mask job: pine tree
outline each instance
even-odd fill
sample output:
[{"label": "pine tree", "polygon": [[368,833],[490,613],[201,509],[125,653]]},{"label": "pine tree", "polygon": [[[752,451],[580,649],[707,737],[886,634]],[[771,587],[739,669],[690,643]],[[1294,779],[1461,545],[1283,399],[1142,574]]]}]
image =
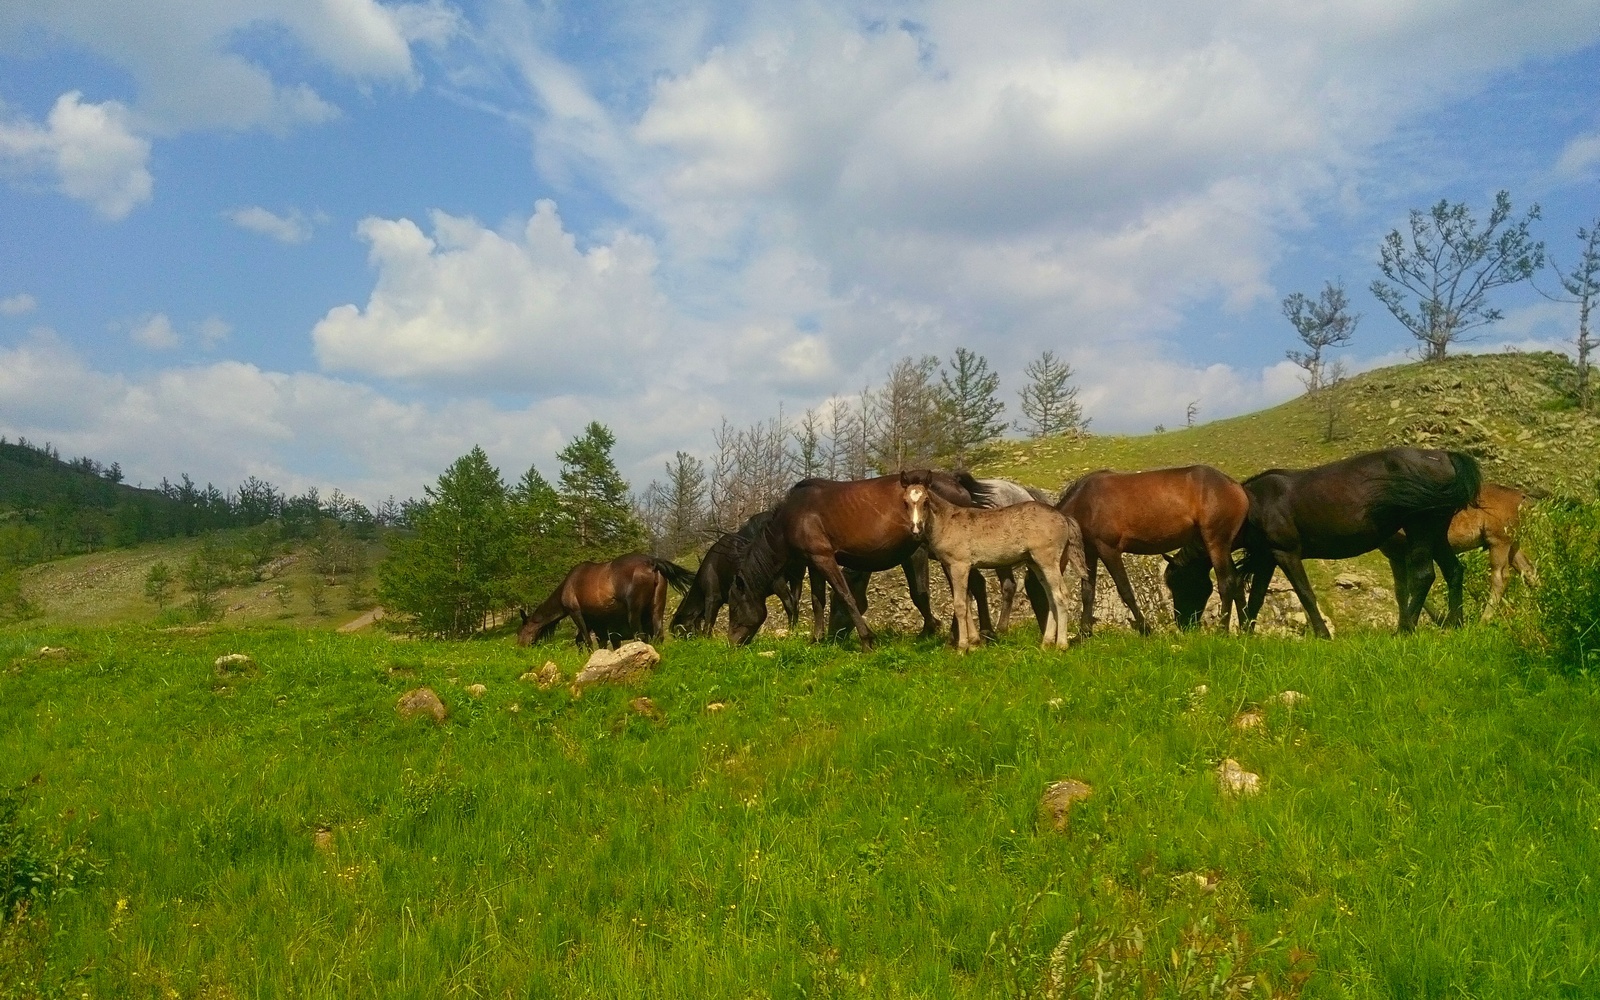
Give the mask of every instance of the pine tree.
[{"label": "pine tree", "polygon": [[613,557],[642,544],[643,534],[630,502],[628,485],[617,470],[610,454],[616,439],[609,429],[597,422],[592,422],[557,455],[562,467],[559,476],[561,502],[581,548],[596,555]]},{"label": "pine tree", "polygon": [[704,462],[686,452],[679,451],[665,467],[666,479],[665,483],[653,483],[647,499],[656,512],[658,517],[656,548],[663,555],[674,557],[689,549],[700,541],[707,516],[708,483]]},{"label": "pine tree", "polygon": [[1020,407],[1029,424],[1018,423],[1018,428],[1037,438],[1066,433],[1084,433],[1090,421],[1083,417],[1081,404],[1077,403],[1078,387],[1071,385],[1073,371],[1070,365],[1057,359],[1051,351],[1045,350],[1038,359],[1028,365],[1024,372],[1029,381],[1021,392]]},{"label": "pine tree", "polygon": [[483,627],[488,614],[511,600],[508,569],[515,540],[505,484],[480,447],[475,447],[446,470],[434,487],[425,488],[426,501],[416,509],[413,535],[393,539],[390,556],[380,569],[379,593],[386,606],[412,617],[420,632],[461,638]]},{"label": "pine tree", "polygon": [[945,446],[959,469],[963,469],[1006,429],[1006,421],[996,419],[1005,409],[1004,403],[997,398],[999,375],[991,370],[985,358],[963,347],[958,347],[950,360],[951,370],[941,370],[938,397],[943,417]]}]

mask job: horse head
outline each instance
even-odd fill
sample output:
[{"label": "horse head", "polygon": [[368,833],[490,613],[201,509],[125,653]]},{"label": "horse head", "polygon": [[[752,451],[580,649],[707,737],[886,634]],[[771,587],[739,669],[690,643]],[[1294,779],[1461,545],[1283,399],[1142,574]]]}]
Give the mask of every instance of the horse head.
[{"label": "horse head", "polygon": [[1163,556],[1166,562],[1162,576],[1171,596],[1177,625],[1184,630],[1199,626],[1205,608],[1214,590],[1210,564],[1204,552],[1182,550],[1175,556]]}]

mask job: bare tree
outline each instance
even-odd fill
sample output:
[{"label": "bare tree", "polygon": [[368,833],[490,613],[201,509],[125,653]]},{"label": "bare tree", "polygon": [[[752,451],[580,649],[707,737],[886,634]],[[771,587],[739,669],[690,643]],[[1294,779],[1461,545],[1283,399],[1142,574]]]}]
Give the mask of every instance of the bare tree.
[{"label": "bare tree", "polygon": [[1282,301],[1282,311],[1294,328],[1307,350],[1288,350],[1285,356],[1305,371],[1301,378],[1308,392],[1315,392],[1327,382],[1325,367],[1328,363],[1325,353],[1328,349],[1349,344],[1361,316],[1349,313],[1349,302],[1342,283],[1327,282],[1317,298],[1313,300],[1299,291],[1290,295]]},{"label": "bare tree", "polygon": [[823,440],[822,421],[815,409],[806,412],[792,432],[794,440],[794,471],[801,478],[810,478],[822,476],[827,472],[826,455],[829,450]]},{"label": "bare tree", "polygon": [[1343,359],[1334,359],[1321,370],[1323,391],[1316,394],[1317,405],[1324,422],[1324,442],[1333,442],[1338,435],[1338,425],[1344,414],[1347,397],[1344,393],[1331,391],[1339,386],[1347,377],[1347,369]]},{"label": "bare tree", "polygon": [[1078,388],[1070,383],[1074,372],[1070,365],[1056,358],[1052,351],[1045,350],[1040,357],[1026,367],[1025,374],[1028,380],[1020,395],[1020,407],[1028,423],[1018,423],[1017,427],[1035,438],[1067,433],[1085,433],[1090,421],[1084,418],[1081,405],[1077,402]]},{"label": "bare tree", "polygon": [[[1388,281],[1374,280],[1370,290],[1424,347],[1424,360],[1443,360],[1451,343],[1468,339],[1466,332],[1501,319],[1501,311],[1489,306],[1487,296],[1492,289],[1529,279],[1545,262],[1544,243],[1533,241],[1528,227],[1541,216],[1538,204],[1533,205],[1519,222],[1507,225],[1513,209],[1507,192],[1499,191],[1486,224],[1481,230],[1465,204],[1440,201],[1428,212],[1410,211],[1410,240],[1394,229],[1380,245],[1380,268]],[[1407,304],[1412,296],[1416,301],[1415,313]]]},{"label": "bare tree", "polygon": [[1556,266],[1558,281],[1565,295],[1539,292],[1554,301],[1578,305],[1578,326],[1575,339],[1577,372],[1576,396],[1579,407],[1587,411],[1593,404],[1590,376],[1590,354],[1596,345],[1596,339],[1591,328],[1591,317],[1600,295],[1600,217],[1588,227],[1580,227],[1577,232],[1580,248],[1578,261],[1569,273]]},{"label": "bare tree", "polygon": [[970,459],[977,456],[1006,430],[1006,421],[996,419],[1005,410],[1005,404],[998,399],[999,376],[989,368],[987,359],[963,347],[958,347],[950,360],[950,370],[941,370],[937,392],[948,450],[958,468],[966,468]]},{"label": "bare tree", "polygon": [[640,505],[642,518],[645,522],[656,551],[665,556],[674,557],[691,548],[703,538],[707,515],[708,484],[704,462],[689,453],[678,450],[673,460],[665,464],[666,482],[653,481],[647,490]]},{"label": "bare tree", "polygon": [[1194,400],[1187,403],[1185,414],[1186,427],[1191,428],[1195,425],[1199,410],[1199,400]]},{"label": "bare tree", "polygon": [[712,463],[710,489],[711,520],[716,531],[723,532],[735,530],[748,517],[774,505],[794,481],[794,460],[788,448],[789,432],[781,410],[777,416],[738,430],[725,420],[713,438],[717,450]]},{"label": "bare tree", "polygon": [[939,397],[932,380],[940,362],[936,356],[926,355],[920,358],[904,357],[890,369],[886,382],[876,395],[876,418],[871,452],[872,464],[883,474],[929,465],[942,449]]}]

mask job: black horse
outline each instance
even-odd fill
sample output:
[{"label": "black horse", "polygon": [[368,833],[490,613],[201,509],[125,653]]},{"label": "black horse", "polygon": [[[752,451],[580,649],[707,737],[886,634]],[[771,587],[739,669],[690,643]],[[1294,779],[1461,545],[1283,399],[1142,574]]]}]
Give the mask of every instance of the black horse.
[{"label": "black horse", "polygon": [[[739,563],[749,542],[763,531],[772,517],[771,510],[754,514],[735,532],[724,533],[715,541],[702,558],[692,584],[673,615],[670,624],[671,632],[680,635],[698,634],[708,636],[712,633],[723,604],[727,601]],[[786,576],[781,575],[773,581],[773,589],[788,616],[790,631],[797,627],[799,616],[798,591],[804,569],[803,565]]]},{"label": "black horse", "polygon": [[[863,617],[868,573],[900,566],[905,570],[911,598],[924,619],[923,636],[938,634],[942,628],[931,612],[928,597],[928,555],[913,533],[898,475],[850,482],[804,479],[789,490],[764,531],[748,544],[729,596],[730,638],[736,645],[750,641],[767,616],[766,597],[773,592],[775,580],[809,567],[814,615],[813,639],[820,642],[824,633],[824,604],[829,588],[834,593],[835,611],[847,610],[865,649],[871,646],[874,634]],[[933,472],[930,486],[944,498],[963,507],[992,506],[987,489],[967,473]],[[992,632],[982,575],[973,570],[968,591],[977,599],[981,630]]]},{"label": "black horse", "polygon": [[[1409,575],[1406,605],[1400,609],[1399,630],[1407,633],[1415,628],[1434,577],[1434,562],[1442,568],[1448,588],[1449,612],[1446,625],[1461,624],[1463,571],[1449,543],[1448,530],[1453,515],[1475,502],[1482,479],[1477,461],[1465,453],[1392,447],[1306,470],[1267,470],[1242,482],[1251,507],[1233,547],[1246,549],[1241,568],[1250,583],[1248,600],[1240,619],[1251,628],[1263,604],[1274,569],[1281,568],[1292,584],[1316,636],[1329,638],[1301,560],[1350,558],[1382,546],[1402,530],[1407,543],[1405,566]],[[1199,550],[1183,549],[1169,563],[1165,576],[1179,619],[1199,615],[1211,593],[1210,562]]]}]

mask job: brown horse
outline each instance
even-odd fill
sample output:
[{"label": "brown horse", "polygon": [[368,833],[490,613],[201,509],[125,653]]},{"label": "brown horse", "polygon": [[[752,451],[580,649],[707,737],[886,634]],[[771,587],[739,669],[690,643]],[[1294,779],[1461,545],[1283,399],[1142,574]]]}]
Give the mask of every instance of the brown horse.
[{"label": "brown horse", "polygon": [[615,646],[622,640],[642,637],[650,642],[661,635],[668,585],[681,592],[693,583],[693,573],[667,560],[635,553],[602,563],[583,561],[572,568],[562,582],[530,615],[525,609],[517,640],[522,647],[547,637],[563,617],[571,617],[577,629],[577,642],[580,647]]},{"label": "brown horse", "polygon": [[[1093,626],[1097,561],[1104,562],[1141,635],[1151,631],[1138,606],[1122,558],[1123,553],[1154,555],[1182,549],[1193,550],[1215,569],[1224,604],[1223,629],[1227,631],[1230,612],[1240,599],[1230,551],[1249,510],[1249,499],[1239,484],[1218,470],[1204,465],[1127,473],[1102,470],[1085,475],[1067,488],[1056,508],[1080,524],[1086,551],[1086,572],[1082,581],[1082,617],[1078,638],[1088,638]],[[1179,619],[1180,626],[1198,622],[1198,613],[1191,620]]]},{"label": "brown horse", "polygon": [[[1242,567],[1250,580],[1249,598],[1242,617],[1247,628],[1253,627],[1275,569],[1281,568],[1295,589],[1315,636],[1330,638],[1304,569],[1303,559],[1348,559],[1379,547],[1405,532],[1406,603],[1400,610],[1400,632],[1413,631],[1434,578],[1434,562],[1443,569],[1449,589],[1448,625],[1460,625],[1462,569],[1446,537],[1452,519],[1478,496],[1482,476],[1476,460],[1464,453],[1392,447],[1306,470],[1269,470],[1251,477],[1242,484],[1250,502],[1246,523],[1232,545],[1247,549]],[[1198,613],[1210,593],[1209,566],[1182,553],[1168,566],[1167,579],[1178,614]]]},{"label": "brown horse", "polygon": [[[696,634],[711,636],[722,607],[726,602],[743,553],[750,540],[762,532],[773,515],[770,511],[754,514],[735,532],[725,533],[714,542],[701,559],[693,583],[683,597],[670,622],[671,632],[681,635]],[[797,627],[799,615],[798,591],[805,568],[801,565],[785,576],[780,576],[773,581],[774,591],[786,613],[791,631]]]},{"label": "brown horse", "polygon": [[[924,620],[923,635],[938,634],[941,624],[933,617],[927,597],[927,554],[914,534],[902,496],[900,475],[848,482],[808,479],[794,485],[779,505],[766,530],[749,544],[729,596],[730,640],[738,645],[750,641],[766,617],[766,596],[771,593],[774,580],[797,565],[809,566],[812,574],[813,640],[822,640],[826,591],[833,591],[836,609],[841,606],[850,614],[863,648],[870,648],[874,637],[861,611],[866,577],[847,578],[846,569],[870,573],[900,565],[906,572],[912,598]],[[930,488],[946,499],[962,507],[987,506],[987,493],[975,479],[964,473],[929,472]],[[974,571],[973,594],[978,600],[982,627],[988,628],[987,602],[981,575]]]},{"label": "brown horse", "polygon": [[[1497,484],[1485,482],[1481,486],[1474,504],[1458,512],[1451,520],[1448,531],[1448,543],[1456,554],[1485,548],[1489,554],[1491,569],[1490,587],[1481,618],[1485,621],[1490,620],[1503,596],[1510,573],[1514,569],[1530,585],[1537,586],[1538,578],[1533,566],[1521,550],[1515,536],[1521,505],[1528,499],[1521,491]],[[1396,600],[1403,610],[1407,602],[1406,558],[1408,546],[1403,530],[1379,548],[1390,563],[1394,579]]]}]

